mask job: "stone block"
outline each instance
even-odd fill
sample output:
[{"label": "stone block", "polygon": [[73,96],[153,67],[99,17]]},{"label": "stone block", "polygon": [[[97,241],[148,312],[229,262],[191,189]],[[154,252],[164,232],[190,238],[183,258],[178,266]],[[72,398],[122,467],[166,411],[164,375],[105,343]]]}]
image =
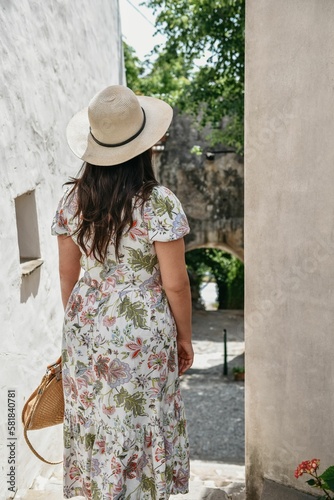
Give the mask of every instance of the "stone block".
[{"label": "stone block", "polygon": [[202,496],[202,500],[229,500],[230,496],[225,492],[220,489],[214,489],[208,488],[203,492]]},{"label": "stone block", "polygon": [[261,500],[314,500],[315,498],[314,496],[300,491],[269,480],[264,480],[264,486],[263,491],[261,496]]}]

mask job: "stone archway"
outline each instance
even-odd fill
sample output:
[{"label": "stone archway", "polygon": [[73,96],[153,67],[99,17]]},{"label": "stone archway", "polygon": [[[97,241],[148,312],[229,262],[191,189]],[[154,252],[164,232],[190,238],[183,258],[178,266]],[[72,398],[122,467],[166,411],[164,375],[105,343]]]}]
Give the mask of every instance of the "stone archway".
[{"label": "stone archway", "polygon": [[186,242],[186,252],[199,248],[215,248],[231,254],[239,259],[243,262],[244,260],[244,253],[242,244],[243,240],[243,218],[238,228],[231,228],[227,223],[224,228],[208,231],[207,226],[203,224],[204,228],[200,227],[203,225],[191,223],[191,229],[195,234],[193,239],[190,235],[185,238]]},{"label": "stone archway", "polygon": [[243,247],[244,235],[243,231],[244,211],[243,193],[244,185],[244,175],[243,158],[233,153],[223,154],[219,153],[208,159],[206,154],[196,155],[190,152],[193,145],[199,145],[204,152],[210,149],[208,143],[204,138],[209,131],[199,131],[193,119],[186,115],[176,113],[169,131],[168,139],[164,144],[164,149],[157,155],[157,175],[161,183],[170,188],[180,199],[187,215],[191,228],[191,233],[185,238],[187,251],[200,247],[212,247],[219,248],[231,253],[243,261],[244,256]]}]

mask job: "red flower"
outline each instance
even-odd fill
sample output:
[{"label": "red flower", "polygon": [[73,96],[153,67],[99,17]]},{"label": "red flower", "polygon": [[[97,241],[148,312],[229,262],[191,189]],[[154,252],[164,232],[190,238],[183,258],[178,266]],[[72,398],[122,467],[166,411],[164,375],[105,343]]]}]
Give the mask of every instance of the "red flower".
[{"label": "red flower", "polygon": [[127,465],[124,470],[123,473],[124,478],[133,479],[136,477],[136,473],[137,465],[136,461],[138,457],[138,454],[133,454],[129,459]]},{"label": "red flower", "polygon": [[106,444],[105,440],[100,440],[102,441],[96,441],[96,443],[99,448],[100,453],[103,454],[104,454],[106,450],[105,446]]},{"label": "red flower", "polygon": [[96,313],[93,307],[89,307],[81,313],[80,318],[81,322],[85,325],[94,323],[94,318],[96,315]]},{"label": "red flower", "polygon": [[108,363],[111,359],[108,357],[104,357],[101,355],[99,355],[96,362],[94,366],[94,370],[96,374],[96,375],[100,380],[102,376],[105,380],[107,380],[108,372]]},{"label": "red flower", "polygon": [[70,470],[69,475],[71,480],[79,480],[81,477],[80,469],[76,466],[72,466]]},{"label": "red flower", "polygon": [[113,326],[116,322],[116,317],[110,316],[105,316],[103,320],[103,325],[107,327],[108,328]]},{"label": "red flower", "polygon": [[129,234],[132,240],[136,241],[136,236],[144,236],[148,233],[146,231],[141,229],[137,228],[137,220],[134,220],[131,227],[129,231]]},{"label": "red flower", "polygon": [[164,463],[166,459],[166,456],[165,449],[161,448],[162,447],[157,447],[155,451],[155,458],[158,462],[162,461],[160,462]]},{"label": "red flower", "polygon": [[82,311],[83,307],[83,299],[81,295],[77,295],[72,299],[71,297],[67,308],[67,314],[72,321],[75,318],[76,314]]},{"label": "red flower", "polygon": [[76,381],[78,389],[82,389],[80,388],[85,387],[87,388],[88,384],[87,385],[87,380],[83,378],[77,378]]},{"label": "red flower", "polygon": [[67,228],[68,221],[66,217],[65,218],[63,209],[60,209],[58,213],[57,223],[58,227],[62,228],[63,227]]},{"label": "red flower", "polygon": [[294,474],[297,479],[305,473],[311,474],[312,475],[317,471],[319,467],[320,461],[319,459],[311,459],[313,460],[303,461],[303,462],[299,464],[294,473]]},{"label": "red flower", "polygon": [[112,475],[118,475],[121,473],[122,467],[120,462],[114,457],[111,460],[111,465]]},{"label": "red flower", "polygon": [[94,398],[93,393],[89,393],[88,391],[84,391],[84,392],[80,394],[80,400],[83,405],[86,409],[90,407],[93,407],[94,403]]},{"label": "red flower", "polygon": [[104,403],[102,406],[102,411],[109,417],[115,413],[116,409],[116,407],[114,406],[106,406]]},{"label": "red flower", "polygon": [[64,373],[63,378],[63,387],[65,394],[67,397],[71,395],[71,388],[72,380],[70,376],[66,374],[66,376]]},{"label": "red flower", "polygon": [[151,447],[152,445],[152,431],[150,431],[150,433],[145,436],[145,444],[147,448]]},{"label": "red flower", "polygon": [[162,351],[159,353],[155,354],[151,354],[148,359],[148,367],[151,368],[156,369],[160,371],[163,367],[166,362],[166,354]]},{"label": "red flower", "polygon": [[131,358],[135,358],[140,354],[143,344],[142,338],[138,337],[136,338],[136,342],[130,342],[124,345],[129,349],[133,351],[133,353],[131,354]]}]

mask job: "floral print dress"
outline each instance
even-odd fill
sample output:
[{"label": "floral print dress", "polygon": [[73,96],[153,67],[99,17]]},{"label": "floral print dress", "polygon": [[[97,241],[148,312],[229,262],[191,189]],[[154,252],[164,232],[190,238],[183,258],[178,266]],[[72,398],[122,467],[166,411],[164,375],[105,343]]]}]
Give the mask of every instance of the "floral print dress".
[{"label": "floral print dress", "polygon": [[[184,408],[180,393],[177,361],[176,328],[161,281],[154,241],[172,241],[180,238],[189,232],[187,220],[179,201],[171,191],[158,185],[142,208],[134,205],[132,226],[123,236],[120,248],[120,260],[115,259],[114,245],[110,244],[104,265],[82,253],[81,264],[84,273],[74,287],[65,311],[62,353],[65,402],[64,437],[64,498],[80,495],[92,500],[167,500],[171,494],[188,492],[189,466],[189,449]],[[52,235],[68,234],[76,241],[74,233],[76,227],[76,195],[66,192],[60,202],[52,226]]]}]

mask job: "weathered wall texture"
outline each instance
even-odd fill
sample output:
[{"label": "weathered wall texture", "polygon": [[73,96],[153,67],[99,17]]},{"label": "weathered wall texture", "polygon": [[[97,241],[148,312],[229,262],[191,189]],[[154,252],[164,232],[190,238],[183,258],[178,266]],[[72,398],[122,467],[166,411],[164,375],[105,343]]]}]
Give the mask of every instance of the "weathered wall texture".
[{"label": "weathered wall texture", "polygon": [[[246,432],[248,500],[260,500],[264,478],[299,489],[306,488],[304,479],[294,479],[293,472],[299,461],[319,457],[323,468],[333,463],[333,426],[334,400],[332,396],[334,379],[333,350],[334,298],[334,208],[333,197],[334,175],[334,145],[333,140],[334,118],[334,4],[332,0],[249,0],[247,7],[246,114],[245,218],[246,278]],[[263,498],[269,498],[265,492]]]},{"label": "weathered wall texture", "polygon": [[[0,452],[0,499],[9,496],[6,474],[8,470],[7,390],[16,387],[17,402],[16,487],[27,488],[41,470],[53,470],[48,466],[44,466],[32,454],[23,441],[20,416],[24,400],[36,386],[44,372],[45,365],[58,357],[60,348],[62,313],[57,272],[57,258],[56,239],[50,236],[50,226],[57,202],[62,193],[62,183],[71,175],[75,175],[81,164],[70,152],[65,141],[65,127],[72,114],[84,106],[94,94],[109,84],[123,83],[123,70],[118,0],[98,0],[91,2],[78,0],[37,2],[24,0],[17,2],[0,2],[0,55],[1,63],[0,118],[1,122],[0,151],[1,174],[0,187],[1,210],[0,215],[0,252],[2,264],[0,274],[1,301],[0,306],[1,328],[0,379],[0,427],[1,431]],[[28,247],[21,252],[22,257],[41,257],[45,263],[29,276],[22,277],[21,273],[15,207],[15,198],[34,189],[34,194],[23,199],[23,208],[17,203],[22,245]],[[51,444],[55,446],[54,431],[38,431],[38,450],[51,458]],[[61,439],[54,449],[53,459],[61,455]],[[23,255],[27,251],[35,255]]]},{"label": "weathered wall texture", "polygon": [[214,161],[207,160],[204,154],[197,156],[189,152],[194,145],[198,145],[205,149],[212,150],[205,139],[209,131],[199,131],[194,122],[190,117],[175,112],[174,117],[165,146],[164,152],[160,155],[158,165],[158,176],[161,183],[169,187],[180,198],[190,223],[191,232],[186,238],[186,250],[191,250],[198,247],[215,247],[223,249],[232,253],[243,261],[243,160],[235,154],[216,154]]}]

